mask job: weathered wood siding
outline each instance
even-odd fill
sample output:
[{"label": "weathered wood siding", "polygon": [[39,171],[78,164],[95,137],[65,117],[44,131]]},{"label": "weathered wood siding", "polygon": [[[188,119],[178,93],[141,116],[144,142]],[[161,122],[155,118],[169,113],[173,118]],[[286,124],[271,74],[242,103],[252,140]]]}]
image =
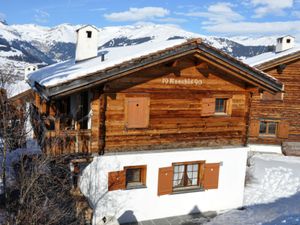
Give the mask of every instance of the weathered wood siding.
[{"label": "weathered wood siding", "polygon": [[[248,106],[248,92],[243,84],[223,73],[205,66],[197,69],[193,60],[186,59],[176,63],[176,67],[171,67],[162,66],[144,70],[111,82],[106,85],[104,90],[107,102],[105,116],[105,129],[106,133],[105,138],[105,151],[121,151],[166,148],[208,146],[241,145],[245,143]],[[126,96],[144,96],[142,95],[150,96],[150,119],[148,128],[138,129],[126,129],[125,122],[125,100]],[[231,116],[217,116],[201,117],[201,99],[209,97],[225,97],[232,98],[232,112]],[[179,80],[188,79],[195,79],[203,84],[200,85],[182,84],[166,84],[166,78]]]},{"label": "weathered wood siding", "polygon": [[260,94],[254,95],[251,107],[251,120],[269,119],[273,119],[286,122],[289,124],[288,132],[289,132],[288,138],[273,137],[269,137],[259,136],[250,138],[250,143],[259,143],[276,144],[280,144],[285,141],[300,141],[300,74],[300,60],[288,63],[282,73],[278,73],[276,68],[265,70],[265,72],[275,77],[281,81],[284,85],[284,89],[285,91],[283,100],[262,100]]}]

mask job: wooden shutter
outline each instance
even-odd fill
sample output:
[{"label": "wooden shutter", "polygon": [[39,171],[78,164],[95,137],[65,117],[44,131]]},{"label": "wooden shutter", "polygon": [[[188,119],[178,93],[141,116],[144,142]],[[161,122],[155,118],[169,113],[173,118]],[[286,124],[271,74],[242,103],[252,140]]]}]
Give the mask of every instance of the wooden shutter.
[{"label": "wooden shutter", "polygon": [[230,97],[228,100],[227,98],[226,107],[226,114],[231,116],[232,112],[232,100]]},{"label": "wooden shutter", "polygon": [[125,99],[125,106],[126,114],[125,112],[126,127],[129,128],[147,128],[149,125],[150,104],[150,98],[148,97],[130,97]]},{"label": "wooden shutter", "polygon": [[163,195],[169,194],[172,193],[173,189],[173,167],[165,167],[163,168],[159,168],[158,185],[158,196]]},{"label": "wooden shutter", "polygon": [[283,100],[283,93],[279,92],[280,93],[273,94],[266,92],[265,91],[262,95],[262,100],[268,101]]},{"label": "wooden shutter", "polygon": [[288,138],[289,134],[289,123],[288,123],[284,121],[283,122],[279,122],[278,127],[278,132],[277,136],[280,138],[286,138],[284,139]]},{"label": "wooden shutter", "polygon": [[202,111],[201,116],[209,116],[214,114],[215,112],[215,98],[203,98],[202,101],[201,108],[202,106]]},{"label": "wooden shutter", "polygon": [[205,189],[216,189],[218,188],[219,178],[219,173],[220,163],[207,163],[209,164],[205,164],[204,169],[203,187]]},{"label": "wooden shutter", "polygon": [[108,175],[108,191],[112,191],[116,190],[125,189],[125,171],[117,171],[113,172],[109,172]]},{"label": "wooden shutter", "polygon": [[250,121],[249,136],[252,137],[258,137],[259,135],[259,131],[260,121],[258,120],[252,120]]}]

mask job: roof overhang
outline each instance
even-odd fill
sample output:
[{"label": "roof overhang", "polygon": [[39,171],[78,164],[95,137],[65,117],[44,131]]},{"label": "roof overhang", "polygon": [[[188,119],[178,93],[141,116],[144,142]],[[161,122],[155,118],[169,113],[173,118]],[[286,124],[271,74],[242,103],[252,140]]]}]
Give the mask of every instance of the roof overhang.
[{"label": "roof overhang", "polygon": [[122,63],[105,69],[65,83],[62,83],[58,85],[46,88],[36,83],[35,88],[41,95],[48,99],[50,98],[54,98],[70,94],[79,91],[77,90],[87,89],[130,74],[162,63],[167,62],[171,59],[176,59],[189,54],[193,54],[202,60],[207,61],[237,77],[261,89],[272,93],[281,92],[284,86],[276,79],[266,74],[259,70],[248,65],[209,45],[202,42],[201,39],[193,39],[182,44],[137,58]]}]

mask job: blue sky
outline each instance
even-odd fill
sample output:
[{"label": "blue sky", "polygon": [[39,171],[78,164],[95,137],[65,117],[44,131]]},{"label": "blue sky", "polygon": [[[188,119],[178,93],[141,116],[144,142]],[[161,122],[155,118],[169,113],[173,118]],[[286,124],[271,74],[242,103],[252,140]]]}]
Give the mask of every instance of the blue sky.
[{"label": "blue sky", "polygon": [[62,23],[81,24],[93,24],[99,27],[119,25],[125,25],[145,22],[174,24],[183,28],[189,31],[209,35],[223,35],[227,36],[244,35],[253,35],[260,36],[269,35],[292,34],[298,36],[300,33],[300,0],[255,0],[225,1],[179,0],[69,0],[0,0],[0,18],[4,18],[10,24],[19,24],[32,23],[45,26],[54,26]]}]

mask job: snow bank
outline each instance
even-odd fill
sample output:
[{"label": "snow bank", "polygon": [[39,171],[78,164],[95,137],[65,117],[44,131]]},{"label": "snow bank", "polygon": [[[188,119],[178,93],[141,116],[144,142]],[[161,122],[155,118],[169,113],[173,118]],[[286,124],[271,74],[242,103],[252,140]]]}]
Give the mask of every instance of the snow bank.
[{"label": "snow bank", "polygon": [[300,190],[300,158],[274,155],[261,154],[263,155],[255,155],[250,158],[250,166],[247,172],[248,179],[248,183],[246,185],[244,199],[244,205],[249,205],[272,202],[279,198],[291,196]]},{"label": "snow bank", "polygon": [[300,225],[300,157],[290,157],[279,155],[261,154],[251,157],[249,161],[250,165],[248,172],[248,178],[245,190],[244,200],[245,208],[238,210],[232,210],[219,215],[204,225],[207,225],[258,225]]}]

